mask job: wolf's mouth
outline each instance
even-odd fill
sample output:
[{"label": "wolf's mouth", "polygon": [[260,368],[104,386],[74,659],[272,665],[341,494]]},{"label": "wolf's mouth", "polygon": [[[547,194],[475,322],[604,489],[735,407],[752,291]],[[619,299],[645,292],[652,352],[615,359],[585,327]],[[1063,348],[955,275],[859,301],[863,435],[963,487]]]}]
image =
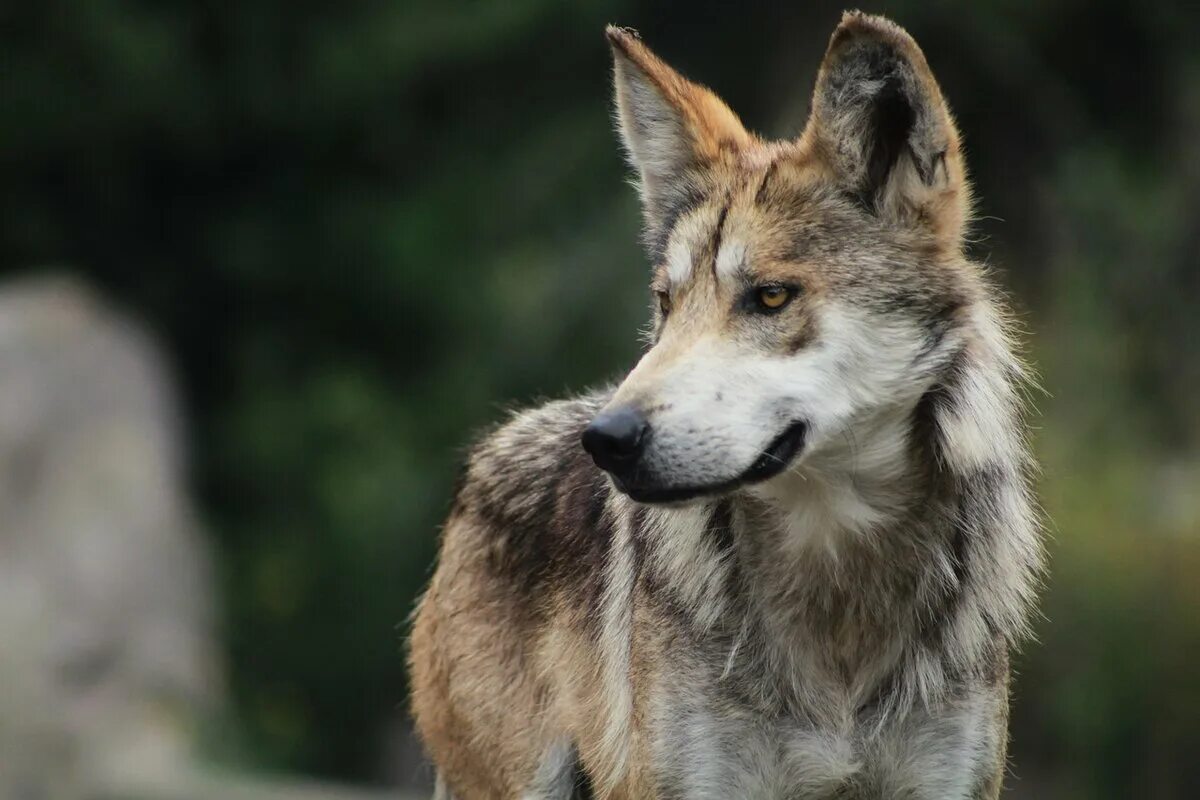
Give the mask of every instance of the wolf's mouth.
[{"label": "wolf's mouth", "polygon": [[762,482],[785,471],[804,446],[808,427],[802,422],[793,422],[768,445],[746,471],[734,479],[707,485],[679,487],[666,487],[626,480],[612,476],[617,488],[635,501],[645,503],[665,503],[680,502],[703,496],[726,493],[742,486]]},{"label": "wolf's mouth", "polygon": [[785,470],[803,447],[808,427],[802,422],[793,423],[771,442],[750,468],[740,478],[740,483],[757,483],[778,475]]}]

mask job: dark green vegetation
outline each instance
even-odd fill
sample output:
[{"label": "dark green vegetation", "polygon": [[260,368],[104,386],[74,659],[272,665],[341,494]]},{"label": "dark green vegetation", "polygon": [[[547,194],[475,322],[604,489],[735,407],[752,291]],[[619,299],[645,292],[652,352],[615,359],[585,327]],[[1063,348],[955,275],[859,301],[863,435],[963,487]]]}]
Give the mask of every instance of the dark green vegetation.
[{"label": "dark green vegetation", "polygon": [[[349,779],[380,779],[388,725],[404,705],[403,622],[426,575],[462,446],[503,407],[613,378],[634,359],[647,300],[636,207],[609,123],[609,61],[602,25],[611,20],[638,27],[661,54],[726,97],[751,128],[776,136],[799,131],[816,65],[841,8],[822,3],[651,4],[515,0],[511,2],[157,3],[92,0],[12,4],[0,13],[0,268],[9,273],[52,267],[80,271],[156,330],[173,356],[189,409],[196,494],[221,558],[233,707],[212,746],[219,757]],[[1017,297],[1048,395],[1035,394],[1044,504],[1053,520],[1052,573],[1037,644],[1021,659],[1014,724],[1014,795],[1058,798],[1181,797],[1200,791],[1200,576],[1200,83],[1199,14],[1160,0],[1114,3],[991,1],[971,4],[900,2],[881,6],[920,40],[960,120],[980,200],[974,248]]]}]

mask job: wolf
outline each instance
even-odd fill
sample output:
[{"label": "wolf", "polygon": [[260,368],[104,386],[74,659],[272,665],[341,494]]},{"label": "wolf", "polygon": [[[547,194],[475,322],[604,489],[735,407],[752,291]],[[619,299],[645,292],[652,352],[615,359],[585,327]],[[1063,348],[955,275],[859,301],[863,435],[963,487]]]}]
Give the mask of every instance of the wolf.
[{"label": "wolf", "polygon": [[684,78],[650,51],[634,31],[610,26],[618,127],[639,187],[651,262],[652,328],[644,355],[618,386],[516,414],[473,448],[445,526],[438,565],[416,612],[410,643],[412,706],[417,728],[437,769],[440,798],[477,798],[840,798],[997,798],[1006,761],[1010,653],[1025,638],[1044,560],[1026,434],[1026,381],[1003,299],[963,248],[971,201],[959,134],[925,57],[907,32],[884,18],[851,12],[837,25],[817,74],[809,121],[794,141],[765,141],[750,132],[713,92]]}]

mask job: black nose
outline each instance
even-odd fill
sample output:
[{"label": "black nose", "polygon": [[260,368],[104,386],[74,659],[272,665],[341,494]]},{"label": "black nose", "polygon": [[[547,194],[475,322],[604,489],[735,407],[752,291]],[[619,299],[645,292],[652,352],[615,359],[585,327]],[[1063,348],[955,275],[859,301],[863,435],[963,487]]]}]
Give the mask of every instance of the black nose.
[{"label": "black nose", "polygon": [[642,413],[633,407],[626,406],[602,412],[587,426],[582,435],[582,446],[593,458],[597,466],[609,472],[620,473],[629,470],[639,460],[648,439],[649,425]]}]

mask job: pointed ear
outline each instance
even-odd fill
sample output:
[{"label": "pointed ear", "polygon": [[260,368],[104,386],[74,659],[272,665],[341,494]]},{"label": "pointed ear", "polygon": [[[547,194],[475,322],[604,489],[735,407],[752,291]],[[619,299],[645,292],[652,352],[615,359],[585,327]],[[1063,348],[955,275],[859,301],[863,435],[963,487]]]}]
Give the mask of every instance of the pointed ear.
[{"label": "pointed ear", "polygon": [[820,153],[848,192],[871,212],[892,223],[928,228],[945,244],[960,248],[962,229],[969,212],[970,196],[957,132],[946,103],[919,46],[905,30],[881,17],[848,11],[834,33],[819,72],[805,139]]},{"label": "pointed ear", "polygon": [[652,53],[633,30],[609,26],[606,33],[613,50],[617,124],[631,165],[639,173],[639,185],[649,240],[656,240],[693,191],[689,172],[719,158],[723,152],[737,151],[753,141],[735,114],[710,90],[687,80]]}]

